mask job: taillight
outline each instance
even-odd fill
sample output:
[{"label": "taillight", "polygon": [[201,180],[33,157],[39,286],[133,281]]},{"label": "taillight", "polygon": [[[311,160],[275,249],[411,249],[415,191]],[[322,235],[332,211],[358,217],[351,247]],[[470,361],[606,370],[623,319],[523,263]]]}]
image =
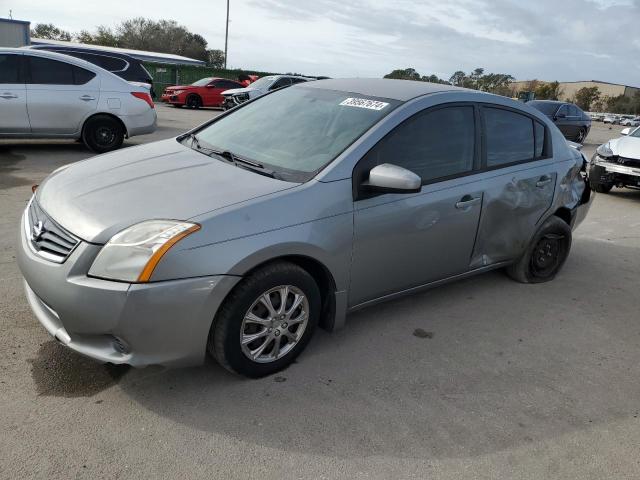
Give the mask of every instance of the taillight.
[{"label": "taillight", "polygon": [[131,92],[132,95],[137,98],[145,101],[152,109],[156,107],[155,106],[150,94],[145,92]]}]

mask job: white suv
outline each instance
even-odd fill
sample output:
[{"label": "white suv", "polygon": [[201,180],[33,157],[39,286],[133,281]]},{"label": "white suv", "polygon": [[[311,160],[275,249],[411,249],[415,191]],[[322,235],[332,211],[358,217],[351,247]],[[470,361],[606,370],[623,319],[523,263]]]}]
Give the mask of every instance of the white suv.
[{"label": "white suv", "polygon": [[153,132],[156,128],[157,116],[148,89],[133,85],[117,76],[97,66],[70,56],[39,50],[7,48],[0,48],[0,138],[59,138],[80,139],[92,150],[100,153],[120,148],[124,138]]}]

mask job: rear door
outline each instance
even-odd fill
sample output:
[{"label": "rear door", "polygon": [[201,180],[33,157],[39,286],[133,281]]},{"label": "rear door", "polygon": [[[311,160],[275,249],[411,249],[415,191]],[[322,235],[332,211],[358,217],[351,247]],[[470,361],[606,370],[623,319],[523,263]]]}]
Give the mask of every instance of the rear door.
[{"label": "rear door", "polygon": [[5,134],[22,134],[30,132],[30,126],[27,113],[26,90],[23,77],[22,64],[23,54],[1,53],[0,56],[0,135]]},{"label": "rear door", "polygon": [[93,72],[66,62],[41,57],[24,55],[27,62],[27,109],[33,135],[73,134],[80,131],[83,122],[97,107],[100,91],[100,84],[99,77]]},{"label": "rear door", "polygon": [[484,147],[483,166],[485,179],[484,198],[478,235],[471,263],[472,269],[518,258],[528,245],[542,218],[552,204],[557,178],[549,133],[541,122],[519,111],[503,107],[484,105],[482,109]]},{"label": "rear door", "polygon": [[354,171],[354,189],[358,192],[358,184],[368,177],[368,172],[377,165],[389,163],[404,167],[419,175],[423,181],[421,192],[414,194],[389,193],[372,196],[359,192],[354,203],[354,233],[351,282],[349,304],[353,306],[391,294],[468,271],[482,205],[483,185],[473,173],[479,159],[480,134],[475,126],[478,122],[474,107],[470,103],[433,107],[417,114],[400,124],[385,137],[359,162]]},{"label": "rear door", "polygon": [[575,133],[573,130],[572,123],[573,121],[570,115],[570,110],[568,104],[564,104],[559,107],[556,113],[554,119],[556,125],[560,130],[566,138],[573,137]]}]

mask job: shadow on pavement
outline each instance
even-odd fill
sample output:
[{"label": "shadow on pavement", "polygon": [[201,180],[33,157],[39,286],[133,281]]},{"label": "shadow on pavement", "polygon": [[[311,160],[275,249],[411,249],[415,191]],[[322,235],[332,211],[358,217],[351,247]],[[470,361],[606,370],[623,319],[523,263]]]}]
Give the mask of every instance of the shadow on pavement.
[{"label": "shadow on pavement", "polygon": [[[214,432],[266,447],[337,457],[384,455],[407,458],[466,457],[494,452],[606,423],[637,415],[640,384],[635,380],[640,372],[640,326],[632,317],[638,265],[612,265],[606,257],[594,258],[594,249],[602,248],[600,242],[578,241],[562,273],[554,282],[540,285],[520,285],[509,280],[498,271],[351,314],[345,329],[332,335],[319,330],[305,353],[288,370],[261,380],[249,380],[233,376],[211,361],[199,368],[159,371],[152,375],[133,370],[118,386],[144,407],[171,420],[202,431]],[[616,275],[620,284],[610,291],[593,280]],[[613,258],[628,259],[633,252],[617,246]],[[608,295],[599,302],[586,302],[585,296]]]}]

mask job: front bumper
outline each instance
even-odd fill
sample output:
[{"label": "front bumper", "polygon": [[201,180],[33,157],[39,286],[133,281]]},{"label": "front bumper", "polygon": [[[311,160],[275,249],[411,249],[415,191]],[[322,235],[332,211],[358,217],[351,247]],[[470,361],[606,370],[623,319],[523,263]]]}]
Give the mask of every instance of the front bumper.
[{"label": "front bumper", "polygon": [[24,285],[28,301],[36,317],[49,333],[64,345],[82,354],[103,362],[132,365],[138,367],[153,364],[172,366],[199,365],[205,360],[208,333],[217,309],[240,277],[214,276],[141,284],[130,284],[86,277],[86,273],[101,247],[82,242],[63,264],[56,264],[35,255],[29,247],[24,228],[20,228],[20,237],[17,259],[25,280]]},{"label": "front bumper", "polygon": [[623,186],[640,188],[640,168],[613,162],[605,161],[594,155],[591,161],[589,169],[589,176],[592,182],[598,184]]}]

